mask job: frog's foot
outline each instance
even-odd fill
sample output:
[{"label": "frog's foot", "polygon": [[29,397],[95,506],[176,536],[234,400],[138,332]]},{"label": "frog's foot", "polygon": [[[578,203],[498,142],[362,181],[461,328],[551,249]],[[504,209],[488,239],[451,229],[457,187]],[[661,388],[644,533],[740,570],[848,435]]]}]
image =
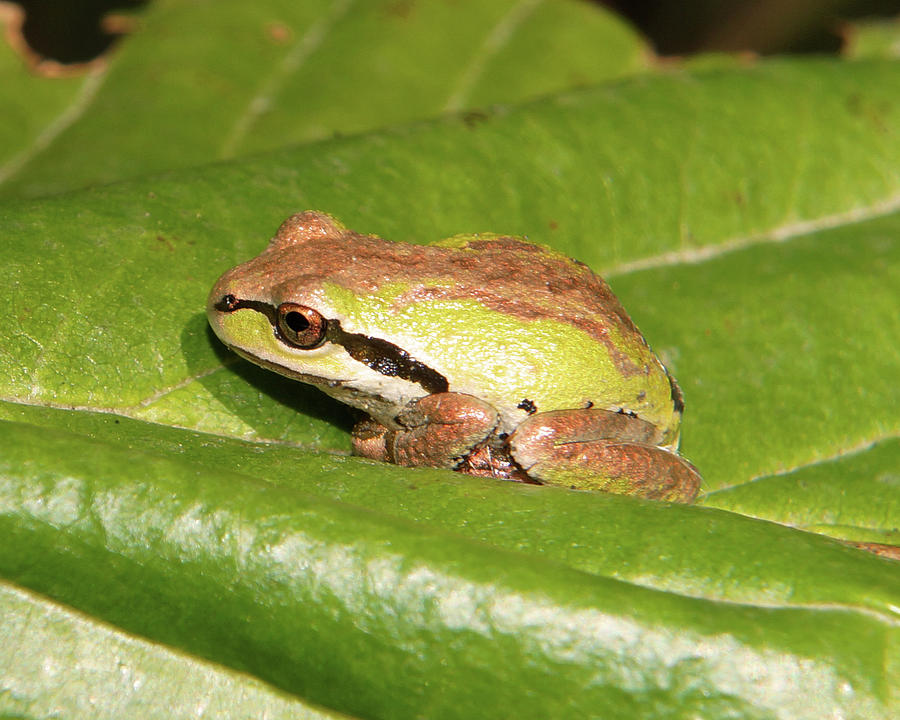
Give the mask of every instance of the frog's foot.
[{"label": "frog's foot", "polygon": [[358,421],[352,432],[352,445],[354,454],[360,456],[384,462],[393,462],[387,447],[388,440],[393,435],[393,431],[372,418],[368,418]]},{"label": "frog's foot", "polygon": [[699,491],[701,480],[699,473],[690,463],[676,454],[656,445],[660,440],[658,430],[649,423],[629,415],[596,409],[553,411],[534,415],[525,420],[510,438],[509,443],[513,457],[528,474],[544,483],[585,490],[597,490],[677,502],[692,502]]},{"label": "frog's foot", "polygon": [[362,421],[354,430],[353,443],[355,452],[363,456],[406,466],[429,466],[456,469],[473,450],[491,436],[498,423],[498,413],[492,406],[470,395],[449,392],[429,395],[411,403],[399,413],[396,420],[401,429],[391,430],[373,420]]}]

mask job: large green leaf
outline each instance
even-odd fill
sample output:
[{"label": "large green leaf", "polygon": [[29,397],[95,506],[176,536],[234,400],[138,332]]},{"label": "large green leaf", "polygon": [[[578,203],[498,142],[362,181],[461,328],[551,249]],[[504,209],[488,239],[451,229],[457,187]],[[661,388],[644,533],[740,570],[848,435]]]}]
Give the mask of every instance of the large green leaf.
[{"label": "large green leaf", "polygon": [[[314,702],[371,717],[594,714],[607,717],[890,717],[897,713],[899,576],[897,564],[767,519],[845,536],[890,539],[900,521],[895,496],[900,411],[897,301],[900,284],[900,112],[895,103],[900,70],[893,62],[784,61],[750,67],[650,76],[460,120],[451,119],[299,147],[266,156],[26,203],[6,203],[0,227],[8,283],[0,289],[11,319],[0,327],[4,432],[0,570],[5,577],[126,629],[252,674]],[[353,228],[403,240],[429,241],[452,233],[483,230],[529,234],[601,269],[687,392],[683,449],[706,477],[706,507],[675,506],[379,465],[346,456],[349,415],[322,395],[229,358],[207,331],[202,311],[207,290],[221,270],[258,252],[285,214],[304,207],[332,211]]]},{"label": "large green leaf", "polygon": [[488,104],[531,98],[579,84],[593,83],[641,70],[650,56],[642,40],[614,15],[581,0],[461,0],[452,3],[336,0],[321,2],[218,0],[214,2],[154,1],[141,16],[137,30],[120,43],[103,66],[83,80],[33,77],[8,49],[0,46],[0,103],[17,111],[0,125],[0,195],[40,195],[171,168],[183,167],[342,133],[352,133]]},{"label": "large green leaf", "polygon": [[[62,432],[6,422],[4,436],[0,565],[5,573],[124,627],[257,675],[290,692],[367,717],[549,717],[561,715],[611,717],[821,717],[840,712],[846,717],[887,718],[893,704],[897,623],[860,609],[832,607],[767,607],[689,598],[582,572],[526,554],[506,551],[350,505],[324,500],[224,471],[208,475],[180,458],[152,458]],[[796,692],[799,686],[816,687],[814,696]]]}]

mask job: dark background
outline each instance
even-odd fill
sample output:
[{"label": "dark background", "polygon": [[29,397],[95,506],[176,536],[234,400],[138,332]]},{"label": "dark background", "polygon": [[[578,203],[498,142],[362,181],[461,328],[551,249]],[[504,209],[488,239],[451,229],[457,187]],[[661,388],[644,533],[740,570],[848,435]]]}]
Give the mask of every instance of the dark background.
[{"label": "dark background", "polygon": [[[894,16],[900,12],[900,0],[691,0],[605,0],[604,4],[628,18],[646,36],[660,55],[683,55],[706,51],[750,51],[763,54],[786,53],[835,53],[841,48],[841,30],[844,22],[859,18]],[[134,10],[148,0],[19,0],[26,13],[23,32],[28,43],[35,52],[49,59],[64,63],[88,62],[105,51],[121,32],[101,20],[107,13]]]}]

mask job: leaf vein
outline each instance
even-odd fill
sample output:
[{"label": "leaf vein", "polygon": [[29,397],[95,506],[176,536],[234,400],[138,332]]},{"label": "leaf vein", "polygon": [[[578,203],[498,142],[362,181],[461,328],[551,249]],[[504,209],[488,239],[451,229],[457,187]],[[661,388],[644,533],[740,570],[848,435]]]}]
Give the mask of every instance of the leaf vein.
[{"label": "leaf vein", "polygon": [[49,147],[62,133],[79,119],[90,106],[106,77],[105,69],[87,74],[79,91],[72,101],[53,119],[46,126],[35,138],[32,143],[10,158],[4,165],[0,166],[0,185],[7,181],[22,169],[34,158]]},{"label": "leaf vein", "polygon": [[516,31],[544,0],[520,0],[495,24],[471,59],[468,65],[463,71],[455,87],[448,97],[444,107],[445,112],[456,112],[463,109],[473,88],[491,61],[510,40]]},{"label": "leaf vein", "polygon": [[271,107],[273,99],[291,76],[299,71],[305,63],[322,45],[335,26],[346,14],[355,0],[334,0],[330,9],[311,24],[305,33],[298,39],[284,56],[280,62],[258,87],[256,94],[250,99],[245,110],[235,121],[224,141],[219,154],[222,158],[232,157],[241,141],[245,138],[256,121]]},{"label": "leaf vein", "polygon": [[670,251],[617,264],[601,270],[603,277],[614,277],[657,268],[678,266],[684,264],[699,264],[735,252],[759,245],[781,243],[817,232],[875,219],[900,211],[900,193],[870,204],[808,220],[799,220],[782,224],[765,231],[744,236],[737,236],[715,244]]},{"label": "leaf vein", "polygon": [[[772,478],[786,476],[810,468],[842,460],[848,457],[866,452],[880,443],[892,440],[900,439],[900,428],[893,428],[874,436],[863,438],[857,442],[840,448],[828,455],[819,455],[808,461],[798,463],[794,465],[769,474],[756,476],[743,483],[739,483],[740,486],[768,480]],[[705,499],[727,491],[737,486],[735,484],[721,487],[703,494]]]},{"label": "leaf vein", "polygon": [[221,365],[215,366],[205,371],[191,375],[178,382],[166,387],[160,389],[136,403],[130,406],[126,406],[121,409],[130,410],[137,410],[147,408],[167,396],[182,389],[239,361],[239,358],[236,356],[232,359],[224,361]]}]

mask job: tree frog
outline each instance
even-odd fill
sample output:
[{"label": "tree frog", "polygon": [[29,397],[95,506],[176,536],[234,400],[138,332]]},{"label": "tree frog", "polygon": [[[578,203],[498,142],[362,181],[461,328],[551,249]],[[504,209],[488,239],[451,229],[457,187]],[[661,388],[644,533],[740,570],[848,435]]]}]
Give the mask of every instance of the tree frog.
[{"label": "tree frog", "polygon": [[683,403],[678,385],[654,353],[604,280],[583,264],[550,249],[514,237],[491,234],[461,235],[427,246],[395,242],[351,231],[327,214],[309,211],[288,217],[262,254],[222,274],[209,295],[207,310],[210,324],[223,343],[256,364],[311,385],[366,414],[353,430],[353,451],[363,456],[406,466],[436,466],[489,477],[690,502],[699,490],[700,476],[693,466],[677,454]]}]

